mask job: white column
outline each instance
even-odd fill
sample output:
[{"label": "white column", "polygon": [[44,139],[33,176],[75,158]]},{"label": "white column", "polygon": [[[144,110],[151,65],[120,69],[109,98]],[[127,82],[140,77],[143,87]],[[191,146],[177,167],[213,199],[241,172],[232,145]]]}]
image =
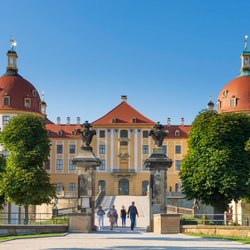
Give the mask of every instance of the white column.
[{"label": "white column", "polygon": [[107,170],[108,166],[107,164],[108,156],[108,152],[107,154],[108,150],[108,136],[106,135],[108,135],[107,131],[109,130],[105,129],[105,172],[109,171]]},{"label": "white column", "polygon": [[137,173],[138,170],[138,130],[136,129],[134,129],[134,168]]},{"label": "white column", "polygon": [[114,155],[114,129],[112,129],[114,128],[110,129],[110,148],[111,146],[110,151],[110,171],[113,172]]},{"label": "white column", "polygon": [[131,167],[130,158],[131,158],[130,153],[130,144],[131,146],[130,142],[131,132],[130,134],[130,129],[128,129],[128,152],[129,156],[128,161],[128,169],[132,168]]}]

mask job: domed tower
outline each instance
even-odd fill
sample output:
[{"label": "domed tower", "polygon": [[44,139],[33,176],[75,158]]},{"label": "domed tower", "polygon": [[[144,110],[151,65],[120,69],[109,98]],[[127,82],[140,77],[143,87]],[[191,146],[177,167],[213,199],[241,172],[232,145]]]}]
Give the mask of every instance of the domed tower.
[{"label": "domed tower", "polygon": [[250,114],[250,52],[248,49],[248,36],[245,36],[245,44],[244,49],[241,55],[241,68],[239,76],[238,76],[223,87],[219,94],[218,98],[217,105],[218,112],[241,112],[245,113]]},{"label": "domed tower", "polygon": [[46,115],[42,110],[47,110],[43,108],[44,102],[41,102],[40,97],[36,89],[33,85],[18,74],[17,61],[18,56],[15,50],[16,44],[15,40],[11,36],[11,49],[7,53],[8,63],[5,74],[0,78],[0,127],[6,125],[11,117],[20,114],[27,113],[31,113],[39,115]]}]

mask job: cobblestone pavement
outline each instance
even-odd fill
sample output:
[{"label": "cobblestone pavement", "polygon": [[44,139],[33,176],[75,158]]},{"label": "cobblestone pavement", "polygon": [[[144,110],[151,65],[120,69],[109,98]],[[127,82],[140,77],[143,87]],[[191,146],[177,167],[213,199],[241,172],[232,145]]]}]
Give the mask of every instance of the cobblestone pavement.
[{"label": "cobblestone pavement", "polygon": [[92,249],[118,249],[122,250],[127,249],[134,249],[138,250],[142,249],[163,250],[161,249],[174,250],[185,250],[189,249],[196,250],[227,250],[250,249],[250,245],[245,245],[237,242],[225,240],[204,238],[189,236],[182,234],[158,235],[153,233],[147,233],[144,229],[136,228],[134,232],[128,229],[130,228],[116,228],[111,232],[108,227],[105,227],[104,231],[87,234],[73,233],[60,237],[39,238],[33,239],[19,239],[0,243],[0,249],[20,250],[24,249],[31,250],[54,250],[65,249],[69,250]]}]

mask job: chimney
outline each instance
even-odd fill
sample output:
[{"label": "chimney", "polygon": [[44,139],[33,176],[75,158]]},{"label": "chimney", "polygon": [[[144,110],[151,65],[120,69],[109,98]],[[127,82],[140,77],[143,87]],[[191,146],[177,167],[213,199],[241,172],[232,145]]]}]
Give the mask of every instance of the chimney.
[{"label": "chimney", "polygon": [[77,117],[77,125],[80,125],[80,117]]},{"label": "chimney", "polygon": [[127,100],[127,95],[123,95],[122,94],[121,99],[122,102],[126,102]]},{"label": "chimney", "polygon": [[60,125],[61,119],[60,117],[57,117],[57,125]]},{"label": "chimney", "polygon": [[70,125],[70,117],[67,117],[67,125]]},{"label": "chimney", "polygon": [[171,118],[167,118],[167,125],[170,126],[171,124]]},{"label": "chimney", "polygon": [[181,126],[184,126],[184,118],[181,118]]}]

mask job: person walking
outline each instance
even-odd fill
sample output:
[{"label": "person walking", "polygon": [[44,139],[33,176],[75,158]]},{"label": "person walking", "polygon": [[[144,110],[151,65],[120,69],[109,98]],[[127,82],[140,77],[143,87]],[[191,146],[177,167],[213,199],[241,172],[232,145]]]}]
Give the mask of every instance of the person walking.
[{"label": "person walking", "polygon": [[116,222],[117,214],[117,210],[115,209],[115,205],[112,205],[112,206],[109,211],[107,215],[109,218],[111,228],[109,229],[113,230],[114,225]]},{"label": "person walking", "polygon": [[127,213],[125,208],[123,205],[122,208],[120,212],[120,216],[122,221],[122,227],[125,227],[126,225],[126,217]]},{"label": "person walking", "polygon": [[99,206],[98,209],[97,213],[98,219],[98,230],[101,231],[103,230],[104,222],[104,217],[105,213],[101,206]]},{"label": "person walking", "polygon": [[131,205],[130,207],[129,205],[128,214],[128,219],[130,216],[131,224],[131,230],[134,230],[136,219],[136,214],[139,218],[139,215],[137,209],[135,205],[135,204],[134,200]]}]

